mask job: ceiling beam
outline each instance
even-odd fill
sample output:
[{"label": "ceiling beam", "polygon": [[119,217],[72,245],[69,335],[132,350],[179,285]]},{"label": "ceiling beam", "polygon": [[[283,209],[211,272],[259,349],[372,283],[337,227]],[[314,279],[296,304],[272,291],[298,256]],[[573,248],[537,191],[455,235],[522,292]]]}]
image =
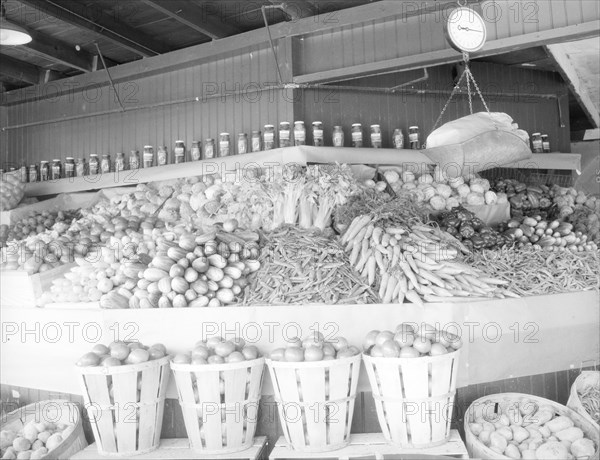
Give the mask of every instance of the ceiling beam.
[{"label": "ceiling beam", "polygon": [[42,70],[36,66],[13,58],[6,55],[1,56],[0,74],[13,79],[35,85],[40,83],[42,77]]},{"label": "ceiling beam", "polygon": [[585,85],[580,78],[579,74],[568,55],[568,44],[558,44],[554,45],[549,45],[545,47],[550,56],[557,65],[557,69],[571,90],[577,101],[585,113],[588,119],[594,128],[600,128],[600,116],[599,111],[590,97]]},{"label": "ceiling beam", "polygon": [[222,21],[215,11],[213,12],[209,6],[197,7],[188,0],[181,1],[173,0],[168,0],[164,3],[157,0],[140,0],[145,4],[151,7],[184,25],[213,39],[218,39],[239,33],[239,29],[228,24]]},{"label": "ceiling beam", "polygon": [[295,21],[304,18],[314,16],[318,12],[314,5],[305,0],[287,0],[280,3],[283,11],[290,17],[290,20]]},{"label": "ceiling beam", "polygon": [[[25,30],[32,38],[31,42],[23,46],[32,52],[54,62],[85,72],[90,72],[96,70],[94,66],[94,55],[83,50],[76,51],[75,47],[67,44],[34,29],[9,21],[5,22],[17,25]],[[111,61],[107,65],[114,65],[115,63]]]},{"label": "ceiling beam", "polygon": [[[299,75],[294,78],[294,83],[300,84],[336,82],[378,74],[418,69],[430,66],[447,64],[462,61],[462,56],[451,48],[438,50],[424,53],[419,53],[401,57],[317,72]],[[471,58],[480,58],[544,45],[582,39],[597,36],[600,31],[600,19],[584,23],[488,41],[482,50],[474,54]]]},{"label": "ceiling beam", "polygon": [[116,44],[144,57],[148,57],[169,52],[170,48],[162,42],[142,33],[127,25],[114,19],[108,14],[102,15],[100,19],[92,18],[88,15],[95,13],[91,11],[83,4],[74,1],[62,2],[46,0],[18,0],[23,4],[78,28],[97,34]]}]

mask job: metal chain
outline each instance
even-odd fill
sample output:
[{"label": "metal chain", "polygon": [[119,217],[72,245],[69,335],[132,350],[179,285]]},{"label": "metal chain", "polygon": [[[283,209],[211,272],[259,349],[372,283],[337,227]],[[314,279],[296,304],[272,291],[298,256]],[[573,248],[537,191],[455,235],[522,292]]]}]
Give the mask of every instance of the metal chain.
[{"label": "metal chain", "polygon": [[[472,73],[471,76],[474,86],[488,114],[490,113],[490,111],[486,102],[478,86],[476,80],[472,77]],[[470,69],[469,72],[470,74]]]},{"label": "metal chain", "polygon": [[467,66],[465,70],[467,87],[468,99],[470,114],[473,114],[472,91],[471,93],[471,80],[472,76]]},{"label": "metal chain", "polygon": [[431,131],[435,130],[437,127],[442,118],[450,103],[455,94],[459,91],[460,91],[460,85],[462,81],[465,76],[465,74],[463,71],[460,78],[454,87],[452,92],[445,104],[433,127]]}]

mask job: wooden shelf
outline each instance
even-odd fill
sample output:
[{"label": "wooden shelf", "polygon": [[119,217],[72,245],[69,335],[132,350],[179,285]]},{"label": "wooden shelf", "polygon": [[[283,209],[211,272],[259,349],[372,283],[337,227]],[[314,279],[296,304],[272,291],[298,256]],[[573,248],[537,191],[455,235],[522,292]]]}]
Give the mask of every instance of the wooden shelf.
[{"label": "wooden shelf", "polygon": [[350,445],[341,449],[329,452],[309,453],[296,451],[289,447],[284,437],[280,437],[269,455],[269,459],[304,459],[317,458],[321,459],[330,458],[342,459],[365,458],[386,458],[383,456],[392,456],[399,455],[403,457],[409,455],[413,458],[429,458],[425,456],[443,456],[461,459],[468,459],[469,457],[466,447],[457,430],[451,430],[448,442],[439,446],[427,448],[414,449],[405,449],[387,442],[382,433],[350,434]]},{"label": "wooden shelf", "polygon": [[[432,163],[422,151],[401,149],[346,148],[299,146],[271,150],[262,152],[148,168],[131,171],[114,172],[102,175],[88,176],[27,184],[25,190],[25,196],[43,196],[136,185],[143,183],[216,173],[227,174],[234,174],[236,170],[253,167],[270,168],[285,164],[334,163],[392,165],[411,165],[411,170],[415,172],[424,170]],[[581,154],[536,154],[531,159],[503,167],[535,169],[554,169],[581,170]]]},{"label": "wooden shelf", "polygon": [[[254,444],[249,448],[239,452],[219,455],[215,454],[209,455],[205,455],[197,452],[191,449],[188,438],[172,439],[161,439],[159,447],[155,450],[148,453],[137,455],[133,458],[146,460],[153,459],[216,459],[228,459],[251,460],[265,458],[266,440],[266,436],[259,436],[254,439]],[[90,445],[70,458],[73,460],[80,460],[106,458],[118,458],[118,456],[104,456],[98,453],[95,442]]]}]

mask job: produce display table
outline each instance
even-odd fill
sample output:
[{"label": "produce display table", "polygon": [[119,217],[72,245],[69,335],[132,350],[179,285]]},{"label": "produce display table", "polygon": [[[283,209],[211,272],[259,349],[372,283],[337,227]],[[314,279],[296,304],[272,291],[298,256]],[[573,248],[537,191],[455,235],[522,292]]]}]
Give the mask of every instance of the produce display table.
[{"label": "produce display table", "polygon": [[[96,343],[109,343],[115,339],[128,340],[136,339],[148,344],[162,342],[174,353],[187,350],[204,335],[241,336],[265,353],[284,344],[286,338],[305,336],[312,330],[320,330],[326,337],[341,335],[360,346],[368,330],[392,328],[400,322],[428,322],[454,333],[458,327],[464,340],[457,383],[458,387],[510,378],[579,368],[596,360],[600,343],[599,295],[597,290],[573,293],[467,303],[427,304],[423,310],[411,304],[314,306],[233,307],[207,308],[101,310],[89,304],[86,308],[57,309],[53,308],[2,308],[2,343],[0,359],[0,380],[3,384],[75,394],[80,394],[75,365],[76,360]],[[360,391],[369,391],[366,373],[362,371],[359,386]],[[271,382],[266,378],[263,394],[272,394]],[[175,387],[171,385],[166,397],[177,398]]]},{"label": "produce display table", "polygon": [[[266,458],[265,451],[267,438],[264,436],[259,436],[255,438],[253,446],[243,451],[235,453],[218,455],[202,455],[192,450],[188,439],[162,439],[159,447],[157,450],[144,454],[136,455],[135,459],[145,460],[174,459],[209,459],[224,460],[228,459],[245,460],[252,460]],[[116,457],[103,456],[98,453],[95,442],[83,450],[71,457],[72,460],[96,460],[99,458],[114,458]]]},{"label": "produce display table", "polygon": [[390,444],[386,441],[381,433],[353,434],[350,437],[350,445],[342,449],[329,452],[323,452],[312,454],[295,451],[288,446],[284,436],[280,437],[269,455],[270,460],[285,459],[318,458],[336,458],[341,460],[368,457],[382,460],[384,455],[408,455],[412,454],[436,456],[445,456],[460,459],[469,459],[467,450],[457,430],[451,430],[449,441],[443,445],[429,448],[415,449],[403,449],[397,446]]}]

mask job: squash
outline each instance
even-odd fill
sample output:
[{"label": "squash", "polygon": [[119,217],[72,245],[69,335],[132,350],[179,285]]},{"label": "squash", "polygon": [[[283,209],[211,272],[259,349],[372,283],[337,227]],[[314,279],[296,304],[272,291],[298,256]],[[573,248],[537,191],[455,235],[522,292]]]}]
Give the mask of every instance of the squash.
[{"label": "squash", "polygon": [[569,428],[562,430],[556,433],[556,437],[561,441],[568,441],[573,442],[584,437],[584,432],[579,428],[574,426]]},{"label": "squash", "polygon": [[545,425],[552,433],[557,433],[561,431],[565,430],[574,426],[573,421],[569,417],[565,416],[559,416],[547,422]]}]

